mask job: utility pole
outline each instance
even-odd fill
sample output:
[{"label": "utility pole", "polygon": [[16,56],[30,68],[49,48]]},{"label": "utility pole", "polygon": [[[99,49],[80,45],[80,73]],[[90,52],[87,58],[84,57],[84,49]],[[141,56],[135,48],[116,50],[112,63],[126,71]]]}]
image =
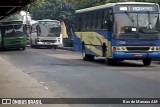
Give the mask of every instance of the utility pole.
[{"label": "utility pole", "polygon": [[27,6],[26,15],[26,21],[27,33],[30,33],[30,23],[28,19],[28,11],[30,6],[31,5]]},{"label": "utility pole", "polygon": [[30,44],[31,36],[31,30],[30,21],[28,19],[28,15],[29,11],[28,13],[30,6],[31,5],[27,6],[26,13],[26,30],[28,43]]}]

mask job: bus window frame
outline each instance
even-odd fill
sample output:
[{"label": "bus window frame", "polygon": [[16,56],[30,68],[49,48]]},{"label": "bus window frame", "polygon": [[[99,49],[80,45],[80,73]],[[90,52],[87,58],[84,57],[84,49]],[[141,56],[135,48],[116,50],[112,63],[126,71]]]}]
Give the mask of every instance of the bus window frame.
[{"label": "bus window frame", "polygon": [[[76,15],[76,19],[75,24],[78,24],[76,25],[75,26],[75,31],[81,32],[82,31],[87,31],[102,30],[113,31],[114,21],[114,19],[113,8],[104,8],[106,9],[95,10],[82,13],[77,13]],[[107,21],[108,23],[109,20],[106,20],[106,18],[104,14],[105,13],[110,13],[110,14],[106,16],[112,17],[108,19],[111,19],[111,24],[109,25],[113,25],[109,28],[108,26],[104,25],[104,21]],[[98,22],[93,22],[96,20]],[[85,16],[85,21],[84,18],[83,17]],[[85,22],[85,26],[84,26],[84,22]],[[81,28],[83,27],[85,27],[86,28]]]},{"label": "bus window frame", "polygon": [[113,17],[113,11],[112,13],[110,9],[108,9],[104,11],[103,24],[103,25],[102,29],[106,29],[110,31],[114,30],[113,29],[114,22]]}]

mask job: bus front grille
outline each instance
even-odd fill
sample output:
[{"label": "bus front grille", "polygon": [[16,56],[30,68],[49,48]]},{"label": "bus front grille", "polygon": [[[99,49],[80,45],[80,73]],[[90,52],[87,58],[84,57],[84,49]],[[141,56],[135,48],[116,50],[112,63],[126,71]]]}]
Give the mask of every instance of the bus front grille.
[{"label": "bus front grille", "polygon": [[42,40],[42,42],[44,42],[55,43],[57,41],[55,40]]},{"label": "bus front grille", "polygon": [[147,51],[151,48],[149,47],[127,47],[125,48],[129,51],[127,52],[137,53],[142,52],[140,53],[149,52]]},{"label": "bus front grille", "polygon": [[127,50],[144,50],[148,51],[150,48],[151,47],[127,47],[126,46]]}]

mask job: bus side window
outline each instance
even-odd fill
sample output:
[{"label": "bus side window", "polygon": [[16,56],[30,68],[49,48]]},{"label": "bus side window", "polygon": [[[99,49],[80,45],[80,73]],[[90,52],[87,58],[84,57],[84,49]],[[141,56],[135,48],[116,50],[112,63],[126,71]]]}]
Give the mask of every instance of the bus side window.
[{"label": "bus side window", "polygon": [[80,15],[78,18],[78,31],[81,31],[82,29],[82,17]]},{"label": "bus side window", "polygon": [[98,19],[97,19],[98,21],[97,25],[98,23],[97,28],[98,29],[102,29],[103,19],[103,11],[99,11],[98,14]]},{"label": "bus side window", "polygon": [[88,27],[89,25],[89,30],[92,30],[93,22],[93,12],[90,12],[89,14],[89,18],[88,21],[89,19],[88,23],[89,21],[88,25],[89,23]]},{"label": "bus side window", "polygon": [[111,30],[112,28],[112,14],[110,10],[108,10],[104,12],[103,26],[103,29],[106,29]]},{"label": "bus side window", "polygon": [[81,30],[84,31],[86,30],[86,15],[84,13],[82,16],[82,26]]},{"label": "bus side window", "polygon": [[75,18],[74,17],[74,22],[73,26],[75,31],[78,31],[78,21],[77,14]]},{"label": "bus side window", "polygon": [[87,18],[88,16],[87,21],[87,30],[91,30],[91,12],[90,12],[88,13],[87,14]]},{"label": "bus side window", "polygon": [[36,26],[37,36],[40,36],[41,32],[40,26],[38,25]]},{"label": "bus side window", "polygon": [[98,12],[96,12],[98,11],[94,12],[93,16],[93,20],[92,24],[93,22],[92,29],[93,30],[97,29],[97,22],[98,16]]},{"label": "bus side window", "polygon": [[89,19],[90,21],[89,13],[87,13],[86,16],[86,30],[90,30],[89,25]]},{"label": "bus side window", "polygon": [[33,24],[35,25],[32,25],[31,30],[32,34],[33,33],[37,32],[37,24]]}]

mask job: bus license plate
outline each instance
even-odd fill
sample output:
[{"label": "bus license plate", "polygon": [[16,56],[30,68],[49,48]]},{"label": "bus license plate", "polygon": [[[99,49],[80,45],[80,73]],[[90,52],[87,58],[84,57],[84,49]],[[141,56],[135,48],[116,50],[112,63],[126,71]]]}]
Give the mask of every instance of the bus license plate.
[{"label": "bus license plate", "polygon": [[135,57],[141,57],[143,55],[141,54],[134,54]]}]

